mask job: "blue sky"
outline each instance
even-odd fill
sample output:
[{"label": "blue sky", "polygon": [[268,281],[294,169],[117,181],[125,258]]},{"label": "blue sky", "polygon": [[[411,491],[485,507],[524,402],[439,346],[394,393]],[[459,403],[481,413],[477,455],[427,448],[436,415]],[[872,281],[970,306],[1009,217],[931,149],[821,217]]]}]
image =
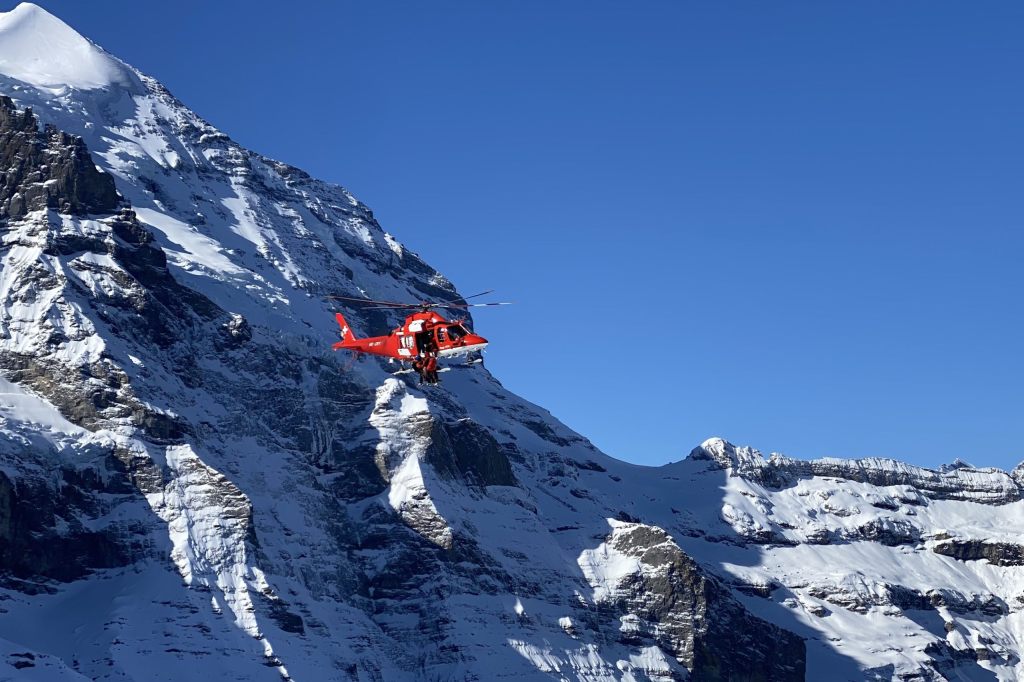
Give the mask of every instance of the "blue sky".
[{"label": "blue sky", "polygon": [[886,2],[331,2],[173,2],[36,0],[86,35],[165,84],[190,107],[245,145],[348,187],[373,208],[382,224],[468,293],[493,287],[517,306],[479,312],[476,328],[492,341],[487,364],[509,388],[544,406],[615,457],[655,465],[679,458],[711,434],[792,456],[891,456],[930,466],[961,457],[978,465],[1013,466],[1024,457],[1024,309],[1024,193],[1020,190],[1024,160],[1024,6],[1018,3]]}]

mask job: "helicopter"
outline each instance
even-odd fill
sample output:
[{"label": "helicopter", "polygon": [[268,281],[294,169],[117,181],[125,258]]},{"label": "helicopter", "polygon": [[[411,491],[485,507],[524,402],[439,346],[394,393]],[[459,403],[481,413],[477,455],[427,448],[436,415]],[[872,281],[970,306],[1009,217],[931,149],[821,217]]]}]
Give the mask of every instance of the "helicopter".
[{"label": "helicopter", "polygon": [[467,329],[461,319],[447,320],[432,309],[465,310],[472,307],[483,307],[511,305],[507,302],[481,303],[467,303],[463,301],[492,293],[492,289],[468,297],[440,302],[424,301],[416,304],[382,301],[342,296],[329,296],[328,299],[365,304],[363,309],[412,310],[403,323],[384,336],[357,338],[341,312],[335,314],[341,332],[342,340],[331,345],[333,350],[346,350],[380,356],[403,362],[411,361],[428,350],[435,350],[439,359],[463,355],[482,350],[488,345],[488,340]]}]

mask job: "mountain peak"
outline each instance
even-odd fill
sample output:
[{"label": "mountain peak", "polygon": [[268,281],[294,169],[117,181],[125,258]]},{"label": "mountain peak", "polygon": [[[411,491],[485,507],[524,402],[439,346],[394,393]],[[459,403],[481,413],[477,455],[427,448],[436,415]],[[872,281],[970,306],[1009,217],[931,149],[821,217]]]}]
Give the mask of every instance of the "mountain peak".
[{"label": "mountain peak", "polygon": [[0,13],[0,74],[48,90],[61,90],[67,87],[85,90],[104,88],[116,84],[127,85],[132,82],[128,68],[58,18],[37,5],[26,2],[5,13]]},{"label": "mountain peak", "polygon": [[940,465],[939,470],[940,472],[945,473],[951,472],[960,469],[974,469],[973,465],[958,457],[952,462]]}]

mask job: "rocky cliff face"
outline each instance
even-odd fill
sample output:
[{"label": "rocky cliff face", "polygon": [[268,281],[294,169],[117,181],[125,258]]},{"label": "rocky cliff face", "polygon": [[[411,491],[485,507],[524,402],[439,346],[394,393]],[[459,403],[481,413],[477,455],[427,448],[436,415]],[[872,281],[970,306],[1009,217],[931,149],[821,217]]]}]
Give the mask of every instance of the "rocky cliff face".
[{"label": "rocky cliff face", "polygon": [[[326,351],[335,335],[326,294],[390,298],[458,297],[453,285],[381,229],[368,209],[343,190],[242,148],[184,107],[159,84],[100,50],[38,7],[23,5],[0,18],[0,298],[0,679],[464,680],[523,679],[603,680],[1014,679],[1021,673],[1020,476],[962,467],[940,473],[884,461],[798,461],[708,440],[684,461],[654,469],[611,460],[542,410],[509,393],[481,364],[451,366],[440,388],[424,393],[395,368]],[[361,333],[394,323],[386,314],[369,311],[351,318]],[[75,60],[32,51],[41,39],[75,53]]]},{"label": "rocky cliff face", "polygon": [[0,180],[0,217],[19,218],[32,211],[53,207],[66,214],[81,215],[92,212],[111,212],[116,207],[118,199],[113,180],[95,167],[81,138],[71,136],[51,126],[39,131],[38,122],[29,109],[19,113],[10,97],[0,96],[0,166],[3,170]]}]

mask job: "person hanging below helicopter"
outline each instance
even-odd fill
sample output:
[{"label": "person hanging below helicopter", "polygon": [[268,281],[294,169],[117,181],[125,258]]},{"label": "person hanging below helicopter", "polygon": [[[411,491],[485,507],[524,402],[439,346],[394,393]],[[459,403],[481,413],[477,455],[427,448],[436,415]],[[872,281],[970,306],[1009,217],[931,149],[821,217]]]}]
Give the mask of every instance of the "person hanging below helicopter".
[{"label": "person hanging below helicopter", "polygon": [[432,350],[428,354],[424,365],[427,382],[432,385],[438,384],[439,382],[437,367],[437,352]]},{"label": "person hanging below helicopter", "polygon": [[419,386],[429,382],[426,371],[426,359],[425,354],[421,353],[412,361],[412,367],[417,372],[419,379]]}]

